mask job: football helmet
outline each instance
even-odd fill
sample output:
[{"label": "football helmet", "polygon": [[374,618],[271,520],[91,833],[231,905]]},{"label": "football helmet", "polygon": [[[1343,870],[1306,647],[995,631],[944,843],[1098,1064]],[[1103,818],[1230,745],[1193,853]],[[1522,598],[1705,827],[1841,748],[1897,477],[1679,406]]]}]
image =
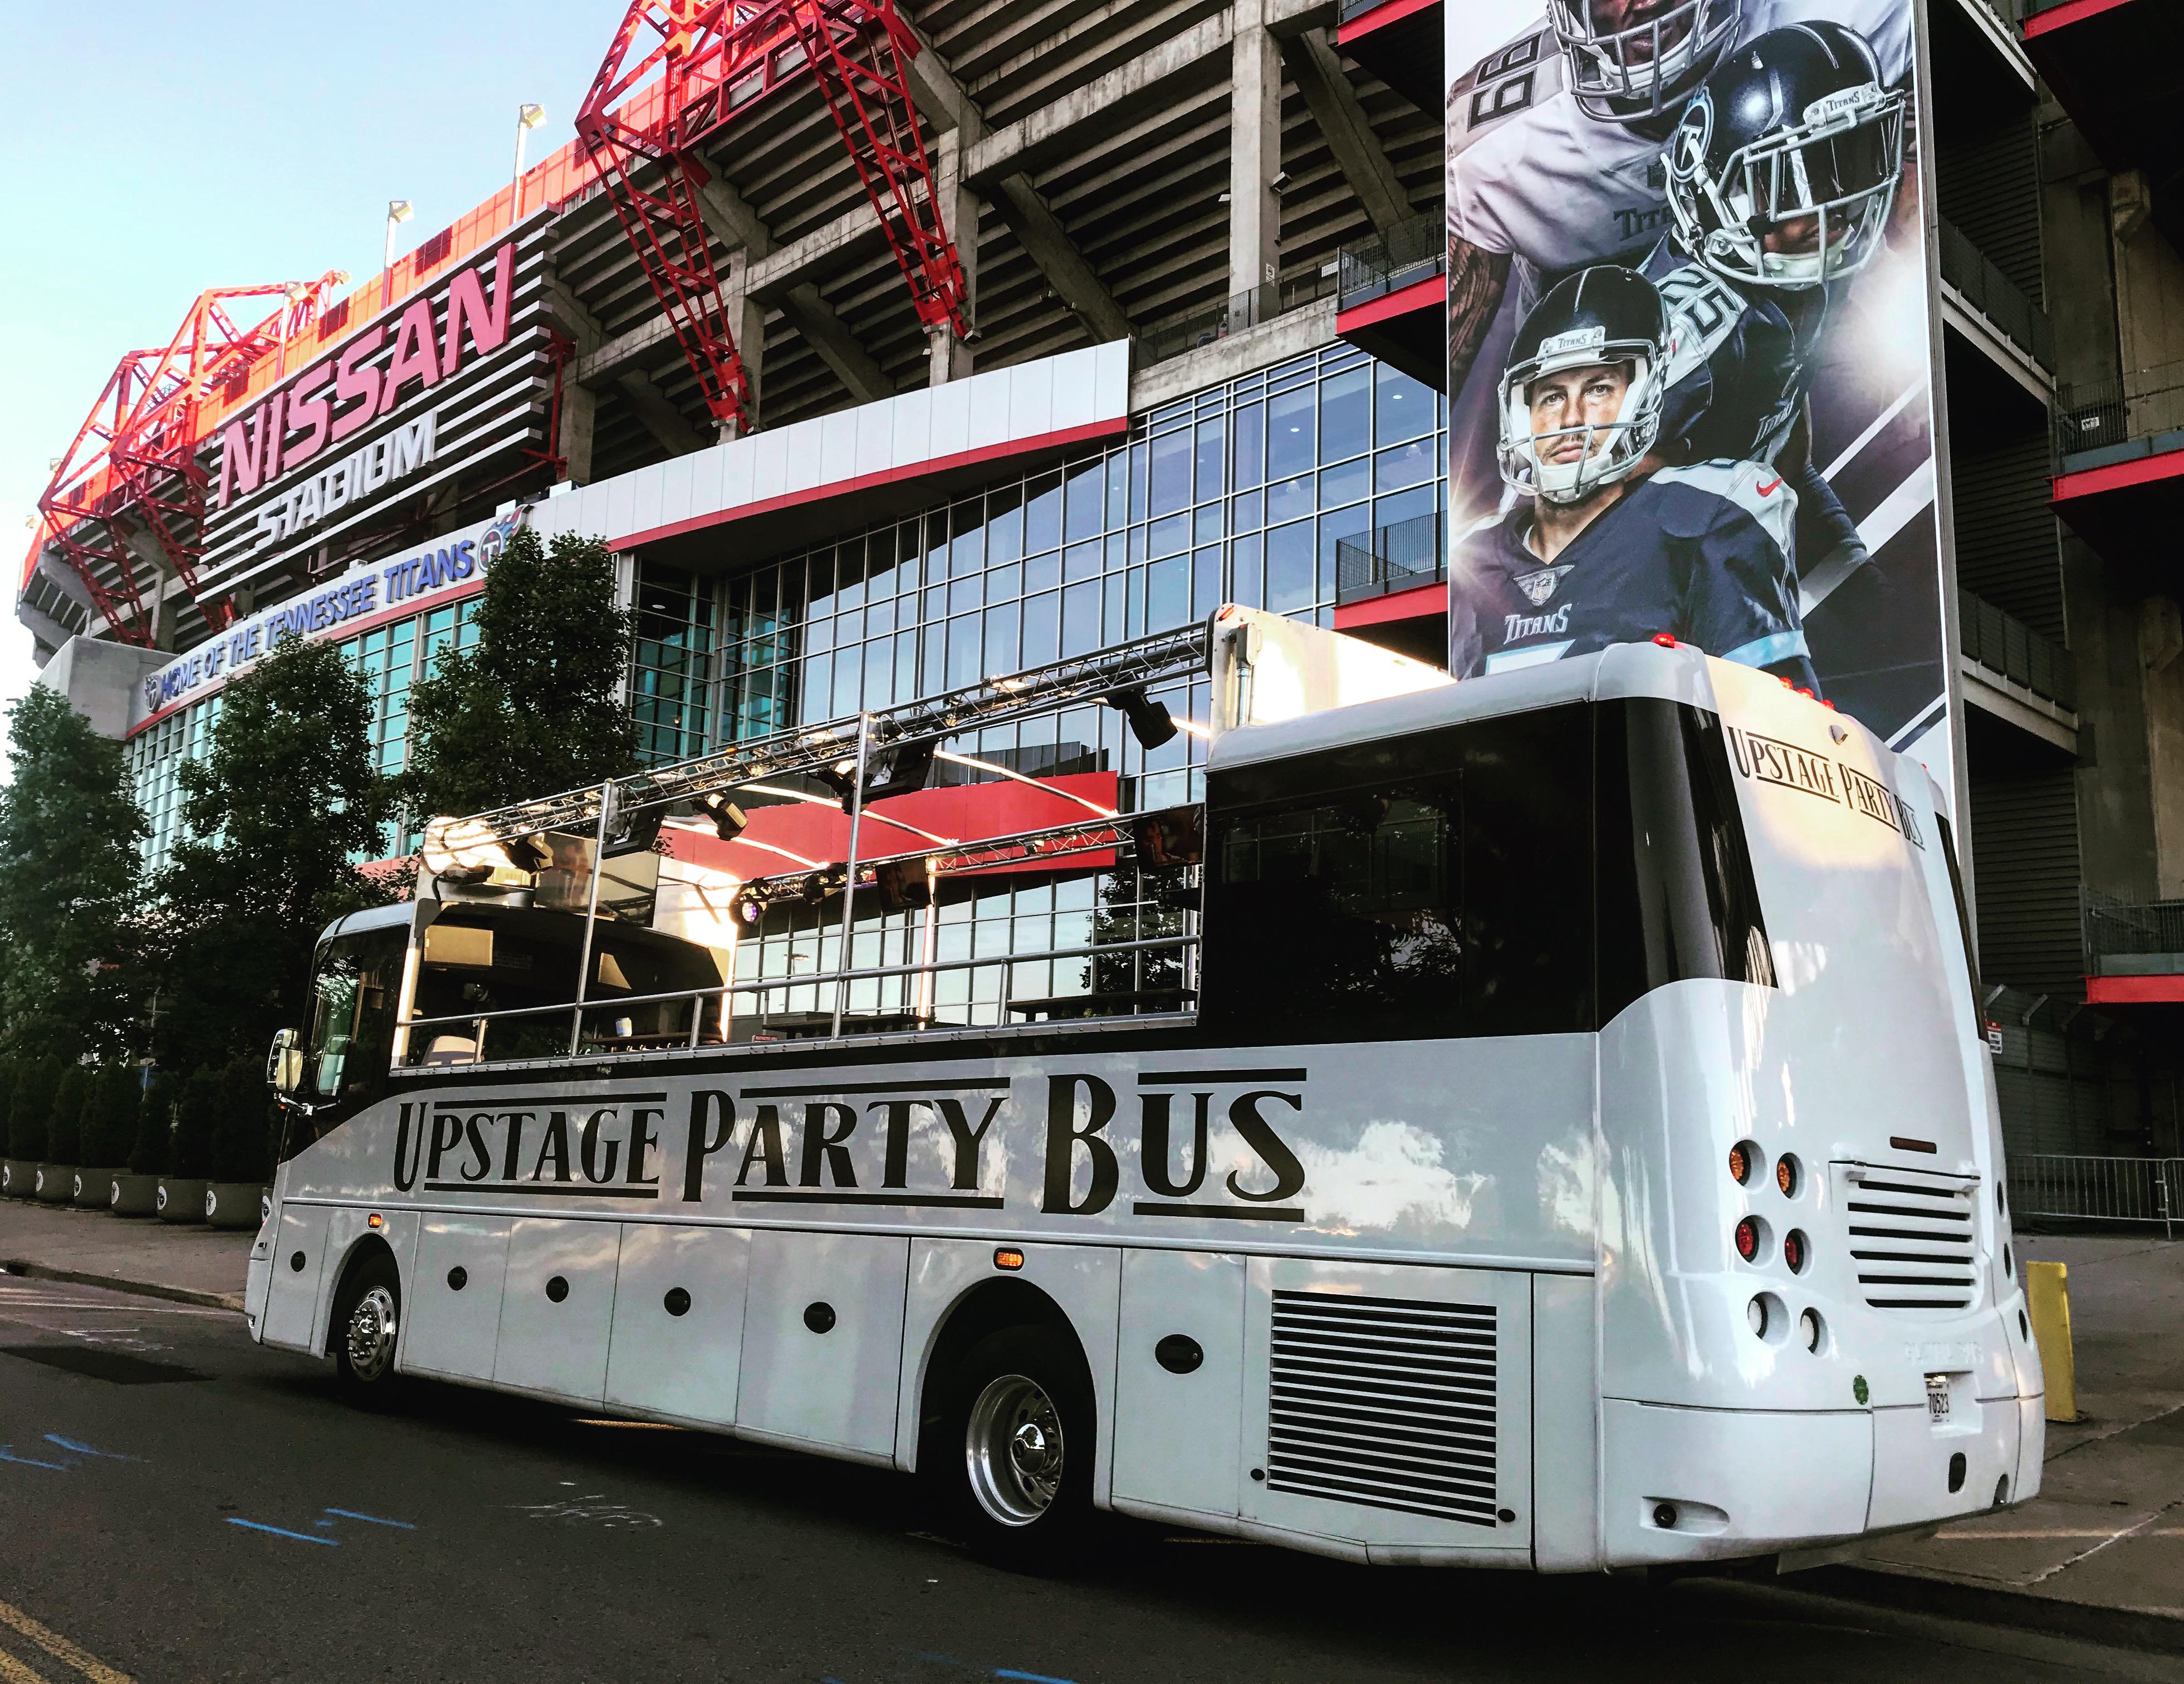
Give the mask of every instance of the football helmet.
[{"label": "football helmet", "polygon": [[[1633,472],[1659,437],[1671,346],[1669,317],[1654,283],[1630,269],[1600,265],[1580,270],[1549,290],[1528,313],[1519,329],[1499,387],[1499,460],[1502,479],[1512,489],[1559,505],[1574,505]],[[1630,379],[1619,410],[1613,421],[1574,420],[1568,425],[1535,433],[1531,410],[1532,387],[1543,377],[1599,365],[1624,366]],[[1584,449],[1573,460],[1544,460],[1541,447],[1557,438],[1579,437]]]},{"label": "football helmet", "polygon": [[1772,31],[1739,47],[1693,95],[1665,153],[1669,205],[1682,243],[1703,265],[1730,280],[1789,289],[1812,287],[1855,273],[1873,259],[1881,244],[1904,166],[1906,95],[1883,86],[1879,61],[1865,37],[1841,25],[1824,20]]},{"label": "football helmet", "polygon": [[1628,21],[1627,11],[1648,0],[1618,0],[1626,9],[1615,14],[1624,26],[1602,27],[1595,8],[1602,0],[1547,0],[1547,14],[1568,68],[1571,90],[1582,113],[1596,121],[1637,124],[1674,114],[1720,59],[1740,31],[1745,0],[1679,0],[1636,21]]}]

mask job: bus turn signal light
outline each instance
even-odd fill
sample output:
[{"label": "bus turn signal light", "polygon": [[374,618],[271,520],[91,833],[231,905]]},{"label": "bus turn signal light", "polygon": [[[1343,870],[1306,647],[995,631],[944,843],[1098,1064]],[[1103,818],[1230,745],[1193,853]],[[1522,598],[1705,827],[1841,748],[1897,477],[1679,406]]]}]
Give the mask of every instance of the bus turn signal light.
[{"label": "bus turn signal light", "polygon": [[368,1217],[368,1228],[374,1230],[379,1230],[384,1228],[384,1218],[381,1213],[372,1213]]},{"label": "bus turn signal light", "polygon": [[1756,1260],[1760,1246],[1760,1234],[1758,1218],[1747,1215],[1738,1223],[1734,1231],[1734,1241],[1738,1255],[1747,1263]]},{"label": "bus turn signal light", "polygon": [[1747,1185],[1752,1173],[1756,1149],[1747,1142],[1740,1142],[1730,1147],[1728,1161],[1733,1179],[1740,1185]]},{"label": "bus turn signal light", "polygon": [[1025,1261],[1024,1253],[1019,1249],[1004,1247],[996,1249],[994,1256],[994,1266],[1002,1270],[1012,1271],[1022,1269]]}]

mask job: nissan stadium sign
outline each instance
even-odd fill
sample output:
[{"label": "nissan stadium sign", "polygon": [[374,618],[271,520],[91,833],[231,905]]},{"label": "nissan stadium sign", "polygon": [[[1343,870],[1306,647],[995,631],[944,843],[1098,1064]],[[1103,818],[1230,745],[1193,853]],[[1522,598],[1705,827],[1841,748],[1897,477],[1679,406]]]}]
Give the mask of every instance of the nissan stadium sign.
[{"label": "nissan stadium sign", "polygon": [[514,235],[369,323],[222,426],[211,442],[204,568],[209,586],[248,583],[298,551],[331,544],[335,559],[369,541],[376,521],[409,506],[411,494],[439,488],[460,474],[468,488],[494,479],[493,458],[541,438],[548,329],[538,308],[544,270],[538,240]]}]

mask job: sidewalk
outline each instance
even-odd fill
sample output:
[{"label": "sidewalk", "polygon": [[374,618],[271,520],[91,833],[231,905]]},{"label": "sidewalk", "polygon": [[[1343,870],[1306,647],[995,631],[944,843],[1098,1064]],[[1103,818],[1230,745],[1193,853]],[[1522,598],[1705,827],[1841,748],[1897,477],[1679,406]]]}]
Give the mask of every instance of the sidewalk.
[{"label": "sidewalk", "polygon": [[23,1263],[86,1280],[111,1280],[218,1296],[240,1308],[246,1284],[248,1257],[255,1235],[250,1230],[216,1230],[201,1224],[164,1224],[153,1218],[123,1218],[102,1211],[0,1199],[0,1264]]},{"label": "sidewalk", "polygon": [[[1935,1611],[2184,1651],[2184,1243],[2138,1236],[2081,1238],[2018,1236],[2021,1256],[2069,1264],[2081,1420],[2048,1425],[2043,1492],[2029,1505],[1949,1525],[1930,1537],[1885,1541],[1848,1564],[1791,1576],[1787,1587],[1926,1606]],[[253,1235],[0,1200],[0,1263],[24,1263],[75,1275],[226,1296],[239,1306]]]},{"label": "sidewalk", "polygon": [[[2068,1264],[2080,1420],[2048,1424],[2042,1492],[2030,1503],[1997,1514],[1952,1524],[1925,1540],[1887,1541],[1868,1550],[1855,1568],[1827,1575],[1853,1592],[1883,1573],[1967,1592],[1985,1592],[2020,1603],[2007,1612],[1975,1594],[1963,1598],[1969,1612],[1984,1603],[2011,1623],[2051,1624],[2084,1633],[2184,1649],[2184,1242],[2138,1235],[2096,1238],[2019,1235],[2020,1256]],[[2053,1606],[2025,1609],[2025,1598]]]}]

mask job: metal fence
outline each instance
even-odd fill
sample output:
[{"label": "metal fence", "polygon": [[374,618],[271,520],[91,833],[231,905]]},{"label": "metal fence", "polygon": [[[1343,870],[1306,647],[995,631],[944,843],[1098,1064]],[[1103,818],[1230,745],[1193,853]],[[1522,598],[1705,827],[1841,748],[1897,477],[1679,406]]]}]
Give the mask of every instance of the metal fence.
[{"label": "metal fence", "polygon": [[1346,310],[1442,273],[1445,266],[1446,248],[1443,218],[1438,211],[1403,222],[1385,235],[1341,248],[1339,255],[1339,308]]},{"label": "metal fence", "polygon": [[2184,972],[2184,901],[2129,901],[2082,885],[2081,890],[2083,940],[2087,962],[2097,974],[2145,974]]},{"label": "metal fence", "polygon": [[2053,322],[2047,312],[2034,302],[1954,225],[1945,219],[1940,221],[1940,265],[1944,280],[2003,334],[2045,368],[2052,371],[2056,365]]},{"label": "metal fence", "polygon": [[2059,386],[2055,417],[2057,450],[2064,458],[2083,452],[2108,449],[2162,433],[2184,430],[2184,361],[2174,361],[2132,371],[2114,378]]},{"label": "metal fence", "polygon": [[2077,672],[2074,655],[1969,590],[1959,589],[1960,634],[1964,655],[1990,671],[2008,678],[2031,692],[2075,711],[2078,694]]},{"label": "metal fence", "polygon": [[2142,1158],[2053,1155],[2012,1155],[2008,1161],[2008,1200],[2014,1215],[2089,1221],[2160,1224],[2170,1239],[2184,1199],[2184,1158]]},{"label": "metal fence", "polygon": [[1446,577],[1443,544],[1443,515],[1437,512],[1372,530],[1354,538],[1337,542],[1337,604],[1340,605],[1430,584]]},{"label": "metal fence", "polygon": [[1140,369],[1201,348],[1313,303],[1337,290],[1338,265],[1329,265],[1320,272],[1292,280],[1268,282],[1134,337],[1133,362]]}]

